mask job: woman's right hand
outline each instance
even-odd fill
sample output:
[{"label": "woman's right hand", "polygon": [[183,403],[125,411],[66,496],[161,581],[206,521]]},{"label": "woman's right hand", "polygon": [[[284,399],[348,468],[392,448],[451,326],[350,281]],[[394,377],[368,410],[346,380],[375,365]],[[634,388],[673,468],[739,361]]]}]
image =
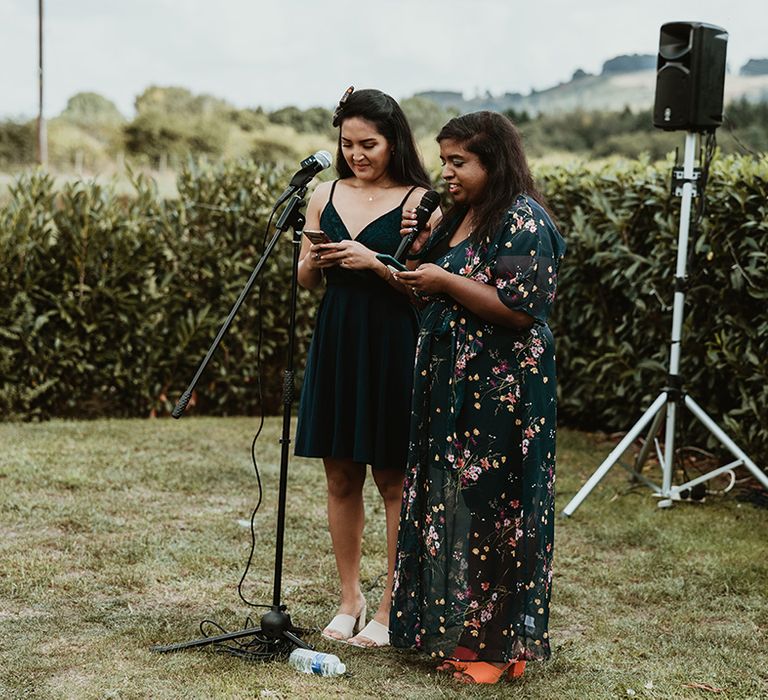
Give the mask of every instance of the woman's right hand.
[{"label": "woman's right hand", "polygon": [[337,265],[338,261],[324,259],[323,254],[328,251],[323,244],[312,244],[309,248],[308,252],[303,259],[303,263],[306,268],[310,270],[320,270]]},{"label": "woman's right hand", "polygon": [[[401,236],[408,235],[412,233],[416,226],[417,220],[416,209],[405,209],[403,213],[400,232]],[[427,223],[424,229],[420,232],[413,242],[407,254],[412,255],[418,254],[426,243],[431,233],[431,224]]]}]

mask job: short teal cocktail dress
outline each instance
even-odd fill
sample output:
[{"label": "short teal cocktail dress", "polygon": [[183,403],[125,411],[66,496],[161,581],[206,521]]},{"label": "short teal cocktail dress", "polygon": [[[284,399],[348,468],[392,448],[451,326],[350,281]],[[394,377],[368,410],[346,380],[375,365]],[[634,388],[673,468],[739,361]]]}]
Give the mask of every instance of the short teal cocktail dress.
[{"label": "short teal cocktail dress", "polygon": [[[374,273],[331,267],[326,272],[326,291],[320,305],[309,351],[300,402],[295,453],[300,456],[348,459],[377,468],[405,469],[407,460],[413,366],[419,317],[408,299]],[[413,187],[399,206],[369,223],[355,239],[373,251],[393,255],[401,241],[400,228],[403,206]],[[333,203],[334,185],[320,220],[321,227],[333,241],[350,240],[350,234]]]}]

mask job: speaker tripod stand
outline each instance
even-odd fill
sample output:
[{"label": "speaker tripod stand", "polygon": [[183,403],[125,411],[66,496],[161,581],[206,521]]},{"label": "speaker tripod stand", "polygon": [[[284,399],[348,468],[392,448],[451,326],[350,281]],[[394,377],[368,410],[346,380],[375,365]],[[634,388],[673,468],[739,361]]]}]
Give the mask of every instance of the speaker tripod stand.
[{"label": "speaker tripod stand", "polygon": [[[646,441],[636,459],[633,472],[635,478],[650,487],[660,499],[659,507],[667,507],[691,489],[725,472],[740,466],[746,467],[758,481],[768,488],[768,477],[705,412],[685,390],[679,372],[685,292],[685,281],[690,218],[695,178],[694,165],[699,133],[686,132],[682,179],[681,207],[676,268],[672,327],[667,384],[655,400],[563,510],[564,515],[570,517],[634,441],[650,423]],[[678,413],[685,407],[708,429],[733,456],[734,460],[703,475],[679,485],[672,485],[675,443],[675,430]],[[662,483],[658,485],[643,475],[641,471],[664,421],[665,427],[663,454],[659,453],[659,459],[662,469]]]}]

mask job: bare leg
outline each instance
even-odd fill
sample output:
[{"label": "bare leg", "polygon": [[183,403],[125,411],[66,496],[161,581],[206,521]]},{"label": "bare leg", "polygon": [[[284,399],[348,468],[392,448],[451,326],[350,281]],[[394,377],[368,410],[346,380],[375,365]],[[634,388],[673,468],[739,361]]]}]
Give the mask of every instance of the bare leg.
[{"label": "bare leg", "polygon": [[[375,483],[384,501],[385,510],[387,545],[387,561],[388,565],[386,581],[381,601],[374,617],[376,621],[388,628],[390,614],[398,531],[402,499],[404,475],[402,471],[394,469],[375,469],[373,473]],[[354,640],[362,645],[376,645],[370,643],[366,644],[366,638],[358,635]]]},{"label": "bare leg", "polygon": [[[366,476],[366,466],[349,460],[325,458],[324,462],[328,489],[328,521],[341,587],[341,600],[338,612],[358,617],[365,601],[361,590],[359,577],[363,527],[364,523],[363,488]],[[331,636],[337,636],[331,631],[325,630]]]}]

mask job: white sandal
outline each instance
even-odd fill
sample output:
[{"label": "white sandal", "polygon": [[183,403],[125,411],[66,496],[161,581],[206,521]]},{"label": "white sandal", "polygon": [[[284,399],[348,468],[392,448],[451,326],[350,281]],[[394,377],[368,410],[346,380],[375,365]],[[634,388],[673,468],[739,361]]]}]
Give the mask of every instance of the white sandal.
[{"label": "white sandal", "polygon": [[[360,633],[361,628],[365,627],[366,623],[366,617],[367,607],[365,603],[357,617],[347,614],[337,614],[326,627],[322,630],[321,635],[324,638],[335,642],[344,643],[356,633]],[[334,632],[340,636],[334,636],[326,632]]]},{"label": "white sandal", "polygon": [[378,648],[390,645],[389,631],[386,626],[373,619],[355,636],[358,638],[363,638],[374,643],[372,644],[364,644],[349,639],[347,643],[354,646],[362,648]]}]

